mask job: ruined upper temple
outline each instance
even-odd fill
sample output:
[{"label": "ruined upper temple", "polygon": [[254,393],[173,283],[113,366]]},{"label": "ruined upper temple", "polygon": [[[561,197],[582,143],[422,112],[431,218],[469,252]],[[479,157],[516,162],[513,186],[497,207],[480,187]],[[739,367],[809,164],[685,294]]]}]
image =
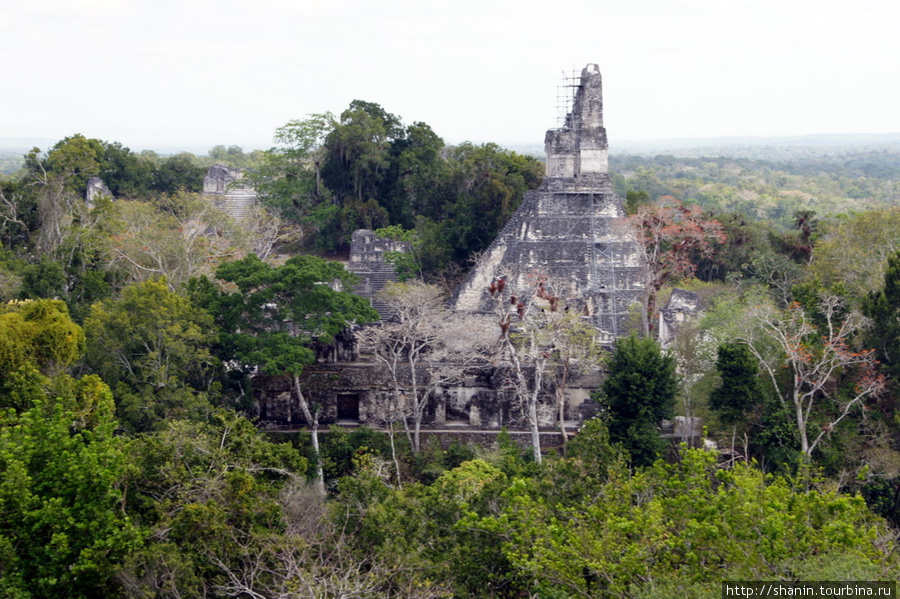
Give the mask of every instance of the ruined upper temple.
[{"label": "ruined upper temple", "polygon": [[571,178],[593,174],[606,176],[608,172],[608,145],[606,131],[603,125],[602,80],[597,64],[589,64],[582,72],[580,81],[573,103],[572,111],[567,114],[564,128],[548,131],[545,137],[546,169],[546,176],[550,178]]},{"label": "ruined upper temple", "polygon": [[582,70],[569,113],[562,128],[548,131],[545,139],[546,175],[539,188],[526,194],[522,204],[456,293],[453,306],[459,310],[485,312],[491,310],[488,288],[493,280],[503,277],[519,294],[528,293],[537,277],[549,281],[567,308],[585,315],[611,340],[623,332],[631,303],[639,298],[646,284],[643,254],[630,232],[621,200],[613,193],[608,174],[608,144],[602,116],[602,83],[598,65],[590,64]]}]

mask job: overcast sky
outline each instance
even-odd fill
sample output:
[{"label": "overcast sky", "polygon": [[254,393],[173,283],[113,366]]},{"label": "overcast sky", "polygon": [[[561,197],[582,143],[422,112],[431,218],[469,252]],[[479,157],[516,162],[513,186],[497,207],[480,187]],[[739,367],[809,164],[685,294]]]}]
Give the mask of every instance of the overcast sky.
[{"label": "overcast sky", "polygon": [[449,143],[494,141],[503,145],[542,144],[545,130],[557,124],[557,93],[565,74],[597,62],[603,75],[606,126],[611,142],[746,135],[771,136],[823,133],[900,133],[900,2],[889,0],[575,0],[560,2],[521,0],[69,0],[0,0],[0,137],[59,138],[76,133],[125,144],[133,149],[180,146],[207,148],[217,144],[239,144],[246,149],[270,147],[273,130],[287,121],[322,111],[342,112],[353,98],[378,103],[407,122],[425,121]]}]

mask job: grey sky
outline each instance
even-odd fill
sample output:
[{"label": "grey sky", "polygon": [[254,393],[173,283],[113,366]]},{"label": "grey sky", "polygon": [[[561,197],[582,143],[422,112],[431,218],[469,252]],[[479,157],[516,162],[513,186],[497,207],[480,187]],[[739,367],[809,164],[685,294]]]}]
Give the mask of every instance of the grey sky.
[{"label": "grey sky", "polygon": [[338,114],[355,98],[377,103],[407,122],[424,121],[447,141],[493,141],[503,144],[539,144],[556,121],[557,89],[564,73],[596,61],[604,77],[605,121],[611,141],[750,135],[764,136],[821,133],[900,133],[900,4],[894,0],[683,0],[576,0],[550,3],[525,0],[253,0],[0,0],[0,137],[40,137],[56,139],[78,132],[138,149],[156,146],[210,147],[218,143],[268,148],[273,130],[291,119],[329,110]]}]

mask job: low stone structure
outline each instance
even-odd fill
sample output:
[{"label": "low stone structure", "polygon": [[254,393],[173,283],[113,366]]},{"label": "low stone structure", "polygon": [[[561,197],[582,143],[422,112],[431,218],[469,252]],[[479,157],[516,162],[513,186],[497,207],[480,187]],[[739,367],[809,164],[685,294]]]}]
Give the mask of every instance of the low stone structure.
[{"label": "low stone structure", "polygon": [[[385,426],[382,408],[392,397],[393,383],[388,372],[371,357],[354,355],[352,361],[322,360],[306,368],[301,379],[305,397],[311,402],[321,406],[320,424],[326,426],[334,424],[351,426],[362,425],[378,428]],[[505,427],[515,430],[528,429],[525,416],[507,389],[503,389],[503,377],[486,359],[481,365],[467,366],[459,382],[441,388],[430,399],[423,421],[425,431],[467,430],[498,431]],[[272,428],[302,428],[307,426],[300,413],[289,379],[284,377],[255,377],[254,386],[259,402],[259,418]],[[584,420],[597,414],[597,404],[590,399],[590,393],[601,385],[599,370],[573,377],[565,391],[564,424],[570,431],[576,430]],[[552,434],[559,430],[558,413],[554,406],[556,389],[547,384],[542,393],[541,402],[547,409],[541,410],[541,428]],[[427,368],[419,368],[416,373],[421,387],[428,387],[430,374]],[[409,369],[400,374],[403,381],[408,387],[411,373]],[[485,321],[486,333],[492,334],[490,323]],[[341,355],[348,356],[353,353],[344,351]]]},{"label": "low stone structure", "polygon": [[211,198],[216,205],[236,220],[240,221],[246,218],[250,208],[256,202],[257,194],[253,187],[241,182],[245,173],[240,169],[233,168],[223,164],[215,164],[210,167],[203,181],[203,195]]}]

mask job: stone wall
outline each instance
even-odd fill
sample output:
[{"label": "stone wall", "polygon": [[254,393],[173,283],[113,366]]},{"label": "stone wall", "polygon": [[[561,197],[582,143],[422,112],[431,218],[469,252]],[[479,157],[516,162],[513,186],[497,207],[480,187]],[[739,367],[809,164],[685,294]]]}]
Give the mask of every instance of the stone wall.
[{"label": "stone wall", "polygon": [[700,316],[703,308],[700,296],[693,292],[678,288],[674,288],[667,303],[659,312],[659,343],[666,348],[674,339],[679,327],[689,320]]},{"label": "stone wall", "polygon": [[[300,380],[307,401],[321,406],[320,424],[366,425],[377,429],[385,425],[385,408],[393,395],[393,383],[386,369],[373,361],[358,361],[350,363],[317,363],[306,368]],[[446,429],[498,431],[505,426],[513,430],[528,428],[525,419],[508,390],[503,389],[502,379],[494,366],[487,364],[480,367],[467,367],[460,383],[443,387],[429,399],[423,422],[424,429],[433,431]],[[257,399],[259,417],[268,427],[276,429],[304,428],[307,424],[303,419],[296,396],[292,392],[290,379],[283,377],[258,377],[254,379],[254,392]],[[600,372],[596,371],[573,378],[565,394],[564,420],[568,428],[577,429],[584,420],[597,414],[597,404],[590,399],[590,393],[600,385]],[[549,431],[558,430],[554,388],[547,387],[541,402],[548,408],[542,411],[541,429]],[[401,387],[404,393],[410,393],[410,371],[401,372]],[[421,368],[416,373],[421,386],[427,385],[429,378],[428,370]]]}]

